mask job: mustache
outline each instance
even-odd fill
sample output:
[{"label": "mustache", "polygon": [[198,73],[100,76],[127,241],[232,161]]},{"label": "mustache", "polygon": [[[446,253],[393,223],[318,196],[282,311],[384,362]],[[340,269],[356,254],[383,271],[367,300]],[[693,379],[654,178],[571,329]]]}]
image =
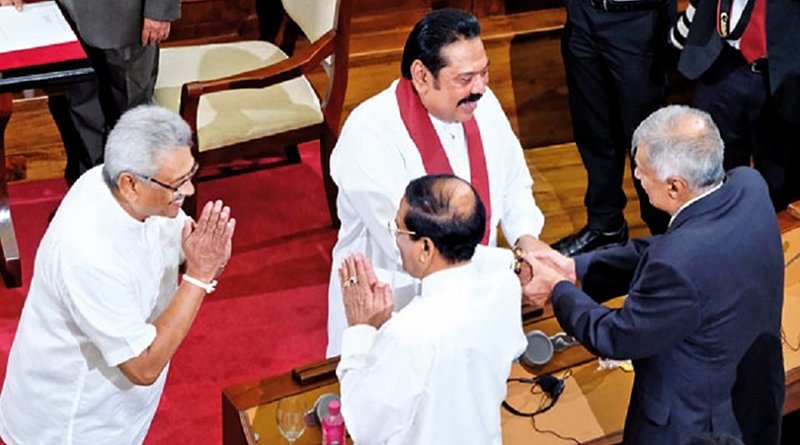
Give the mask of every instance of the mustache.
[{"label": "mustache", "polygon": [[476,102],[482,98],[482,94],[478,93],[473,93],[468,96],[460,100],[457,104],[457,105],[461,105],[470,102]]}]

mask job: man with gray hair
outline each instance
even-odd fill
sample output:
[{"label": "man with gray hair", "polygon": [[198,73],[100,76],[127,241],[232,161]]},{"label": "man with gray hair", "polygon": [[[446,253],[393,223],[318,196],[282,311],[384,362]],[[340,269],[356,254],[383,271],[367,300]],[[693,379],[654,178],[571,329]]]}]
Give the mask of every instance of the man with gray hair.
[{"label": "man with gray hair", "polygon": [[[780,331],[784,275],[782,248],[778,226],[764,179],[748,166],[723,173],[723,141],[708,113],[683,106],[671,106],[658,110],[640,124],[632,139],[637,175],[653,205],[671,215],[670,226],[664,235],[634,240],[625,245],[568,258],[552,251],[523,256],[535,272],[526,294],[538,305],[550,298],[556,318],[565,330],[598,356],[632,360],[636,372],[623,436],[624,444],[684,444],[697,434],[728,434],[749,444],[778,444],[784,391],[784,377]],[[597,303],[627,293],[627,298],[620,309],[609,309]],[[580,278],[581,289],[574,283]]]},{"label": "man with gray hair", "polygon": [[[0,435],[8,445],[65,443],[84,444],[112,443],[140,444],[144,439],[160,399],[170,360],[187,333],[206,294],[213,291],[217,278],[229,258],[235,221],[221,201],[207,203],[196,223],[180,209],[185,197],[195,193],[191,180],[198,168],[190,150],[191,138],[188,126],[177,114],[156,106],[140,106],[124,114],[110,134],[106,147],[106,163],[87,172],[70,188],[45,234],[37,252],[33,277],[8,362],[7,373],[0,396]],[[185,272],[178,284],[178,270],[182,262]]]}]

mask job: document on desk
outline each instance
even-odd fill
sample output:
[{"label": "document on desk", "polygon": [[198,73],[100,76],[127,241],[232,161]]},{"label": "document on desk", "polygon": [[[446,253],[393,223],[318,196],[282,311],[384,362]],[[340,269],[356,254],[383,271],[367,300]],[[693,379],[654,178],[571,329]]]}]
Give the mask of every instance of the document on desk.
[{"label": "document on desk", "polygon": [[12,6],[0,7],[0,53],[36,48],[74,41],[78,41],[77,38],[54,1],[48,1],[37,3],[26,3],[22,12],[18,11]]},{"label": "document on desk", "polygon": [[18,11],[12,6],[6,6],[0,7],[0,71],[24,67],[28,67],[86,58],[80,43],[67,21],[54,1],[46,1],[34,3],[26,3],[22,11]]}]

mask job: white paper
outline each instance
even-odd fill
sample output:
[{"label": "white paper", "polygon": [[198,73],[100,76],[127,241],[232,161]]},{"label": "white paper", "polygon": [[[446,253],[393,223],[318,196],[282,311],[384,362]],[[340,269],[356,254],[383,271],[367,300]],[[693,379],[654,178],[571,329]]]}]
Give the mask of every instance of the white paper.
[{"label": "white paper", "polygon": [[77,38],[54,1],[31,3],[24,4],[23,11],[19,12],[12,6],[6,6],[0,7],[0,53],[28,49],[75,41]]}]

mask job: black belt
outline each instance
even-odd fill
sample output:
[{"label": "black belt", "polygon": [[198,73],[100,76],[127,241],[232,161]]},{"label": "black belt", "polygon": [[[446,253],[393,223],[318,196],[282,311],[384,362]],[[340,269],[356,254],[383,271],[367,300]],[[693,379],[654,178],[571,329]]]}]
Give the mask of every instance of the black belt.
[{"label": "black belt", "polygon": [[590,0],[592,6],[599,9],[609,12],[628,12],[649,10],[656,9],[664,3],[660,0],[625,1],[603,0]]}]

